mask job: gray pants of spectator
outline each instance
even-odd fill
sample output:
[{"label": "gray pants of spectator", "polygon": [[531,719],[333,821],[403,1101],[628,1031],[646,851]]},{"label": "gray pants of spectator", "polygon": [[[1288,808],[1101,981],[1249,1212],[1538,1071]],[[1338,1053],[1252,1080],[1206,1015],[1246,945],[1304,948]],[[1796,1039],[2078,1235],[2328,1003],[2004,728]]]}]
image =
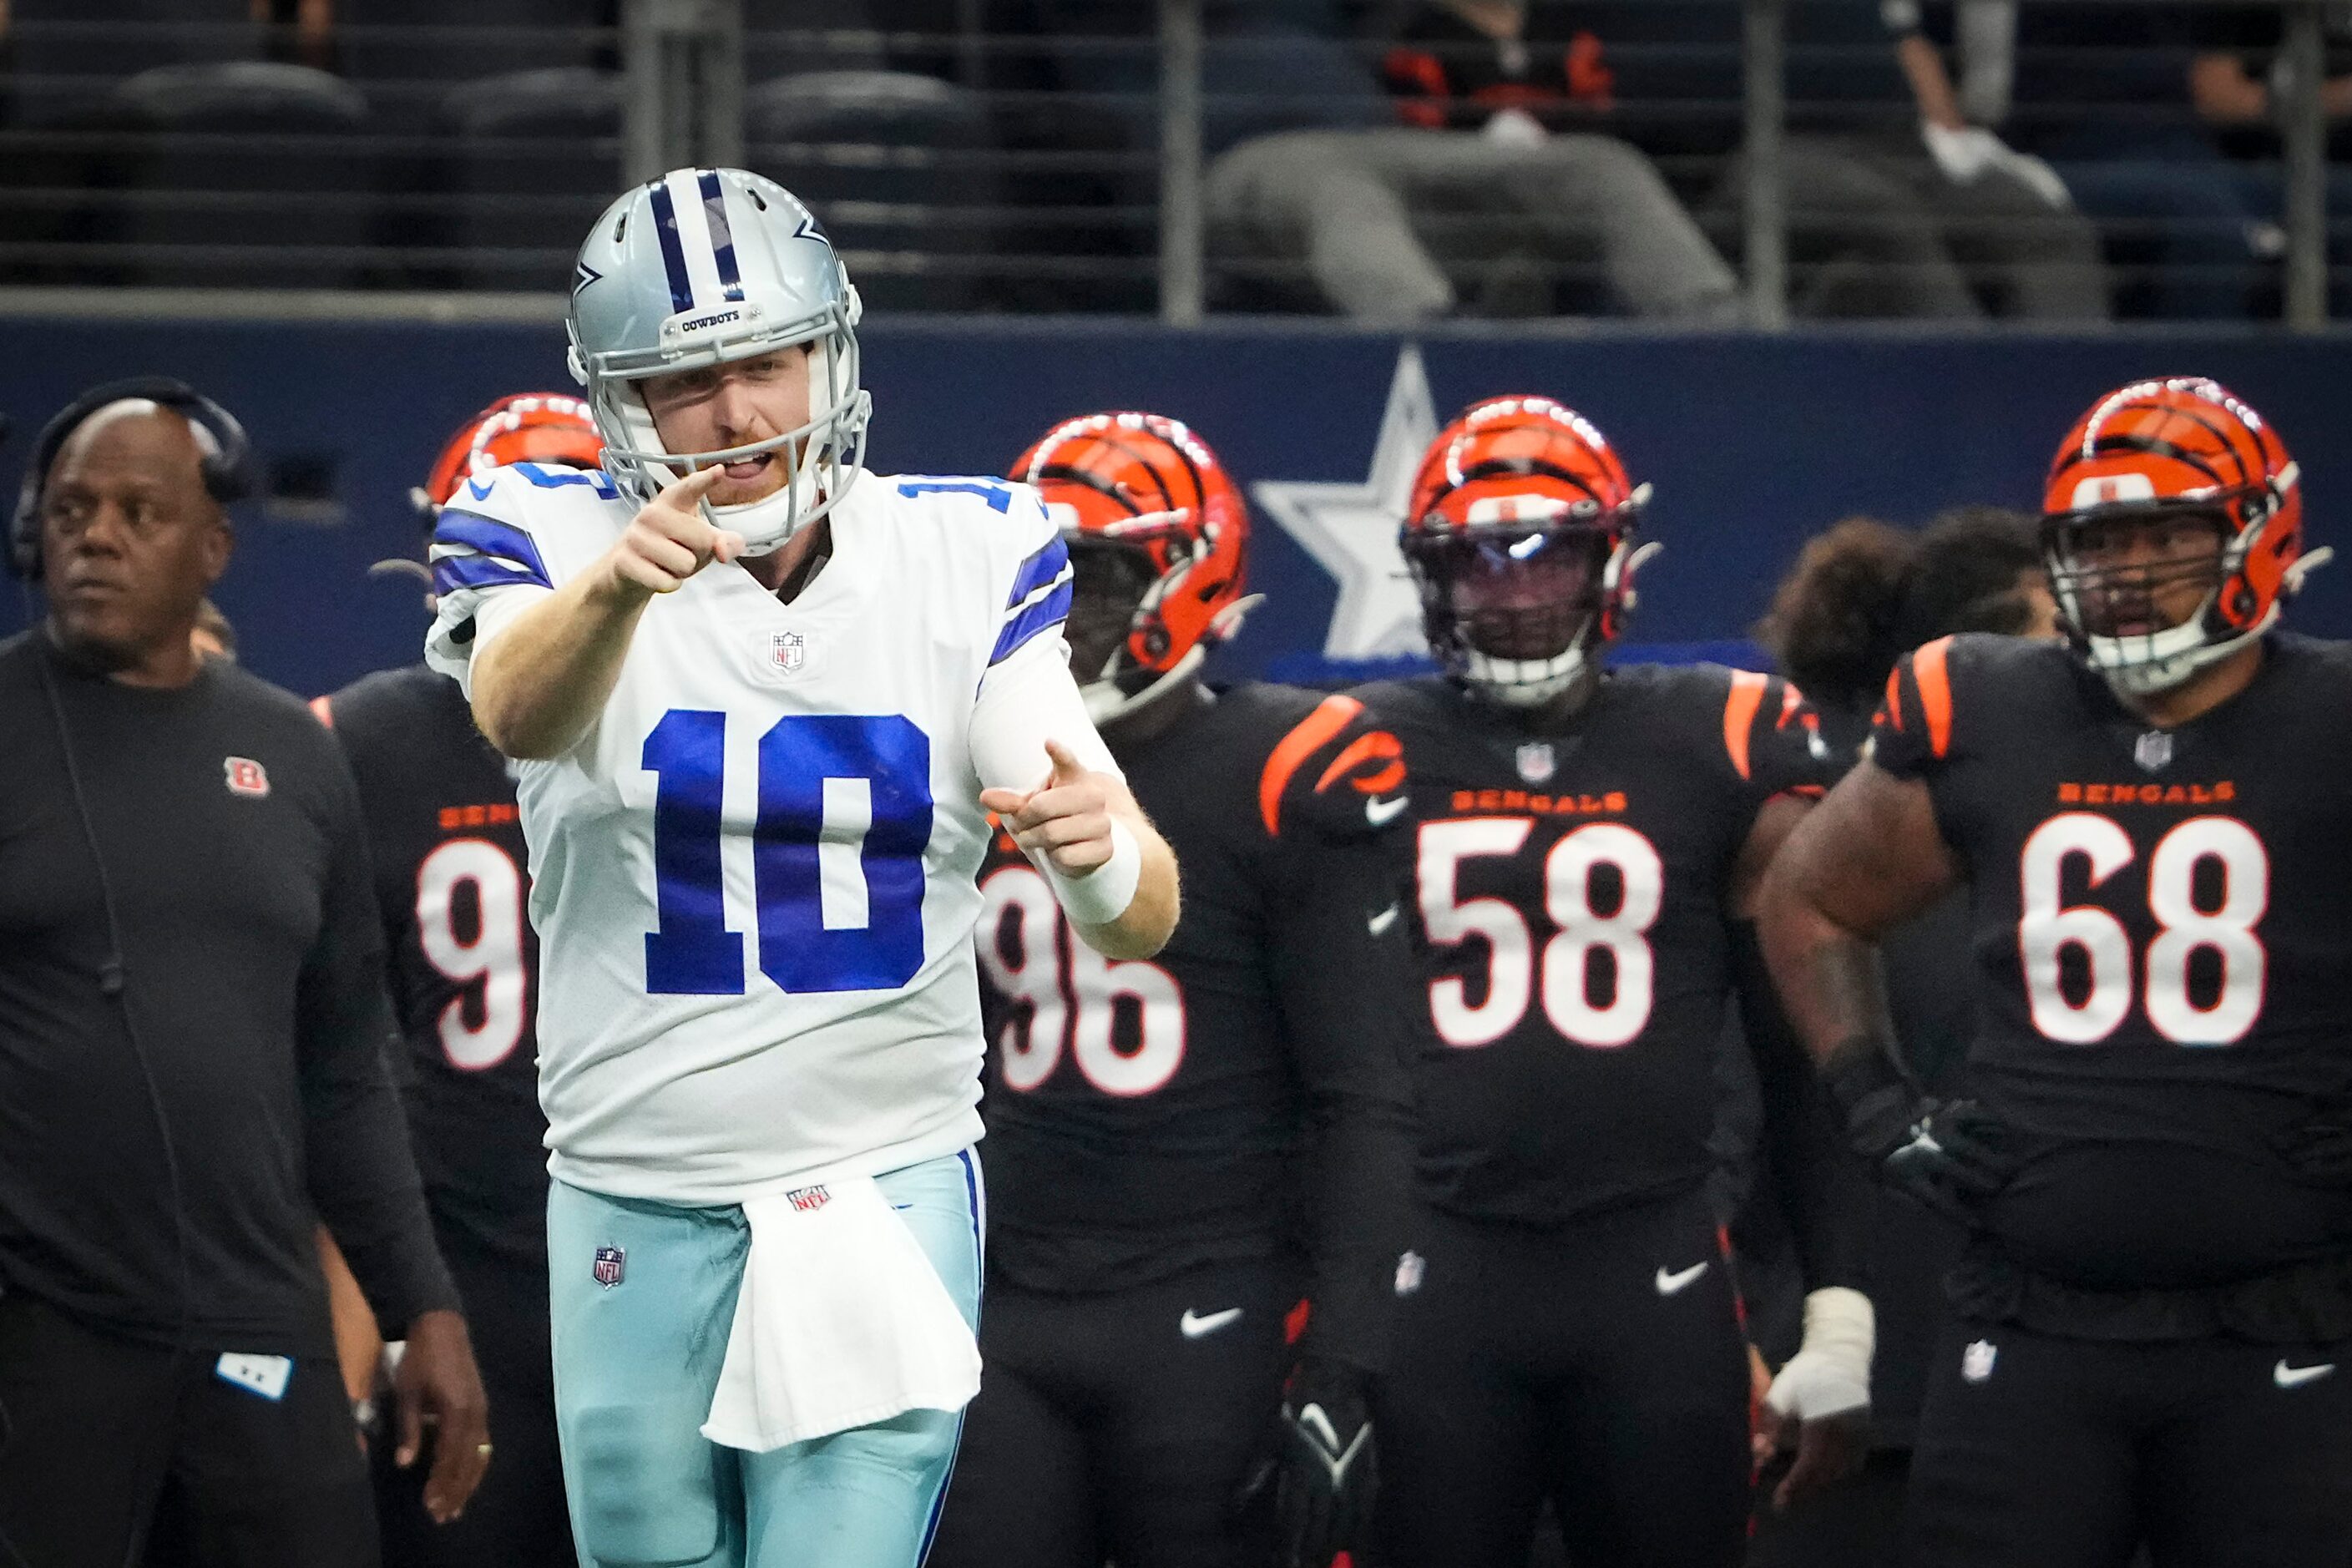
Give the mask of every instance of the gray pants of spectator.
[{"label": "gray pants of spectator", "polygon": [[[2105,321],[2110,313],[2106,279],[2095,226],[2077,211],[2053,209],[2021,182],[1993,171],[1965,185],[1947,179],[1921,150],[1866,140],[1795,134],[1784,143],[1784,167],[1790,230],[1791,312],[1801,318],[1982,318],[1989,315],[2040,321]],[[1737,164],[1709,208],[1727,223],[1735,219],[1742,189]]]},{"label": "gray pants of spectator", "polygon": [[1451,216],[1500,216],[1518,243],[1492,246],[1496,225],[1455,223],[1451,232],[1472,242],[1460,249],[1528,251],[1546,272],[1563,262],[1596,265],[1612,299],[1629,313],[1644,317],[1729,322],[1738,317],[1738,280],[1643,154],[1619,140],[1591,134],[1556,135],[1537,148],[1502,146],[1473,132],[1402,130],[1279,132],[1242,142],[1215,159],[1205,181],[1208,215],[1221,236],[1255,253],[1303,262],[1328,302],[1359,320],[1401,324],[1447,314],[1461,303],[1455,285],[1415,225]]}]

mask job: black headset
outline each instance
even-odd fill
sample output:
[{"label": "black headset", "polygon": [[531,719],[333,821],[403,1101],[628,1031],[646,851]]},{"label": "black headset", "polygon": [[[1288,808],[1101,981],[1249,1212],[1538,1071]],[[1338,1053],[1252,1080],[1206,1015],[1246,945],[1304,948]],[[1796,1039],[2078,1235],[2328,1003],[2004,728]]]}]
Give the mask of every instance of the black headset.
[{"label": "black headset", "polygon": [[7,565],[17,577],[32,581],[41,577],[41,514],[49,470],[65,443],[86,419],[110,403],[142,398],[180,413],[211,439],[200,460],[203,483],[212,500],[225,505],[245,498],[256,489],[252,450],[241,424],[222,406],[178,379],[159,376],[142,376],[111,382],[85,391],[43,426],[29,457],[8,533]]}]

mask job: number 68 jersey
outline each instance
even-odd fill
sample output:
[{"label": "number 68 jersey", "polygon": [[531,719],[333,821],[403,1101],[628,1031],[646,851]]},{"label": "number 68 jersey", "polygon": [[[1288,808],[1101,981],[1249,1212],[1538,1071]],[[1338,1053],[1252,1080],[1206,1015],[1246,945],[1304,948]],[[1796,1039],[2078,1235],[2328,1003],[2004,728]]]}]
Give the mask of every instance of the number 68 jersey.
[{"label": "number 68 jersey", "polygon": [[2352,649],[2277,633],[2249,688],[2220,707],[2172,731],[2153,730],[2116,702],[2100,679],[2060,646],[1980,636],[1932,642],[1902,661],[1874,724],[1873,760],[1895,776],[1925,780],[1939,829],[1970,883],[1979,1026],[1969,1060],[1969,1089],[2015,1132],[2022,1167],[1982,1213],[1990,1238],[2014,1264],[2069,1285],[2097,1289],[2176,1289],[2223,1284],[2352,1249],[2352,1198],[2341,1179],[2315,1180],[2297,1171],[2294,1153],[2324,1143],[2352,1101]]},{"label": "number 68 jersey", "polygon": [[[1048,732],[1097,770],[1116,772],[1069,680],[1060,631],[1071,594],[1066,553],[1029,489],[995,480],[862,476],[830,514],[832,556],[789,605],[733,565],[713,564],[645,607],[610,699],[583,741],[561,758],[519,764],[519,799],[531,860],[530,914],[541,937],[541,1088],[554,1175],[593,1192],[717,1206],[836,1177],[882,1173],[949,1152],[975,1140],[982,1039],[971,938],[989,829],[976,797],[985,784],[1031,787],[1046,776]],[[439,610],[427,657],[464,679],[471,648],[609,550],[636,511],[604,475],[514,464],[468,484],[441,513],[433,552]]]}]

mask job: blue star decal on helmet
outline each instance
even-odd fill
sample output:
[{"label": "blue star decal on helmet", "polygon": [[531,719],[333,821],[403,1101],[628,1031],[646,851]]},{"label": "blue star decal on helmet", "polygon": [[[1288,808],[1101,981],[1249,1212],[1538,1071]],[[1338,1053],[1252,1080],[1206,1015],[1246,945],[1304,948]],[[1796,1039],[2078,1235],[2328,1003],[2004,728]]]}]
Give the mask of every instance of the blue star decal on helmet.
[{"label": "blue star decal on helmet", "polygon": [[833,248],[829,237],[814,215],[804,210],[800,223],[792,237],[813,239],[826,246],[828,249]]},{"label": "blue star decal on helmet", "polygon": [[600,279],[604,275],[582,260],[575,263],[575,276],[571,292],[575,296],[591,283]]}]

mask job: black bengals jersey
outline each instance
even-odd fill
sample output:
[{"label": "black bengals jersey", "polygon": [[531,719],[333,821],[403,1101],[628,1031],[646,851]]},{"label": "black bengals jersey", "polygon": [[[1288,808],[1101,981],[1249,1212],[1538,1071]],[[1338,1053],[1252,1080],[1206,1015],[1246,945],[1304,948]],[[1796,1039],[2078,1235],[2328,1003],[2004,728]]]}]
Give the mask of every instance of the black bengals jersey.
[{"label": "black bengals jersey", "polygon": [[2313,1129],[2336,1125],[2352,1100],[2352,647],[2273,635],[2252,685],[2225,704],[2173,731],[2150,730],[2063,647],[1972,635],[1927,645],[1898,666],[1871,742],[1879,767],[1927,782],[1937,824],[1970,882],[1979,1026],[1967,1065],[1969,1091],[2021,1135],[2023,1166],[1982,1214],[1990,1237],[2026,1270],[2087,1289],[2181,1289],[2224,1283],[2352,1251],[2352,1195],[2342,1181],[2300,1176],[2287,1156]]},{"label": "black bengals jersey", "polygon": [[548,1179],[536,1080],[537,942],[528,918],[528,857],[507,764],[478,732],[457,683],[420,665],[371,674],[315,705],[341,740],[357,778],[392,968],[391,991],[408,1051],[404,1088],[415,1154],[437,1225],[455,1226],[503,1254],[542,1258]]},{"label": "black bengals jersey", "polygon": [[1839,771],[1802,697],[1780,679],[1711,666],[1611,669],[1580,713],[1541,730],[1437,677],[1374,685],[1359,694],[1404,743],[1417,836],[1412,899],[1419,976],[1416,1103],[1423,1129],[1417,1167],[1422,1190],[1439,1208],[1473,1217],[1548,1226],[1699,1186],[1717,1162],[1708,1146],[1719,1100],[1713,1058],[1735,979],[1734,931],[1727,905],[1738,858],[1763,804],[1782,792],[1817,792]]},{"label": "black bengals jersey", "polygon": [[992,1267],[1025,1289],[1074,1292],[1130,1289],[1206,1261],[1272,1256],[1296,1246],[1310,1258],[1310,1347],[1376,1370],[1405,1226],[1412,1143],[1405,1073],[1409,962],[1397,902],[1405,773],[1394,738],[1368,725],[1353,700],[1255,684],[1217,693],[1158,737],[1118,752],[1130,789],[1176,853],[1183,881],[1182,921],[1153,961],[1107,961],[1074,938],[1044,879],[1000,832],[984,870],[979,951],[990,1030],[986,1100]]}]

